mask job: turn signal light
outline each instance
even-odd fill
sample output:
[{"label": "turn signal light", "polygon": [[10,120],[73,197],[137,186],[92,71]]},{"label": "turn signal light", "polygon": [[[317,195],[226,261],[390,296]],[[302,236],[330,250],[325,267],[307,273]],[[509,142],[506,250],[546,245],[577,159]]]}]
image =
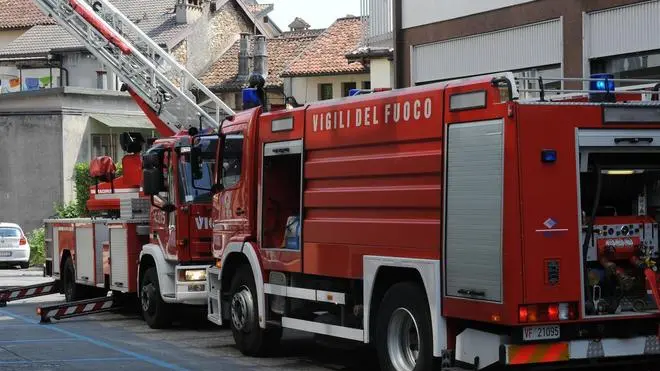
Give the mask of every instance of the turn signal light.
[{"label": "turn signal light", "polygon": [[521,305],[519,308],[519,322],[522,323],[545,322],[572,320],[577,319],[576,303],[551,303],[548,304]]},{"label": "turn signal light", "polygon": [[22,246],[27,244],[27,240],[24,236],[22,237],[21,237],[19,241],[19,245],[21,245]]}]

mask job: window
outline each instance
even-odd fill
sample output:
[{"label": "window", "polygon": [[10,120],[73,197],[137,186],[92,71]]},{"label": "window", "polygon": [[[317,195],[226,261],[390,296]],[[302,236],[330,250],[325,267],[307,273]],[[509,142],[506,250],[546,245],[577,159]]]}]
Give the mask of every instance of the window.
[{"label": "window", "polygon": [[[590,67],[592,74],[601,73],[606,73],[613,74],[616,79],[650,79],[655,80],[660,79],[660,52],[655,52],[649,53],[641,53],[595,59],[591,60]],[[617,86],[634,85],[642,84],[639,82],[625,83],[617,82]]]},{"label": "window", "polygon": [[184,203],[193,202],[210,202],[212,196],[210,191],[213,183],[216,158],[216,151],[218,143],[218,137],[209,136],[200,138],[199,142],[195,146],[195,150],[199,149],[199,165],[197,169],[193,171],[190,160],[190,153],[182,153],[179,158],[179,186],[180,190],[179,195],[180,202]]},{"label": "window", "polygon": [[103,156],[109,156],[113,158],[113,161],[117,157],[116,142],[111,134],[91,134],[91,140],[92,144],[91,153],[91,159],[98,157]]},{"label": "window", "polygon": [[333,97],[333,88],[332,84],[319,84],[319,100],[325,100],[332,99]]},{"label": "window", "polygon": [[105,71],[98,71],[96,72],[97,76],[97,80],[96,85],[97,83],[97,89],[100,89],[107,90],[107,72]]},{"label": "window", "polygon": [[369,81],[363,81],[362,84],[362,89],[366,89],[367,90],[371,89],[371,82]]},{"label": "window", "polygon": [[19,230],[15,228],[5,227],[1,228],[0,229],[0,237],[4,237],[8,238],[15,237],[21,237],[21,234]]},{"label": "window", "polygon": [[350,91],[351,89],[355,89],[358,87],[357,86],[356,82],[345,82],[347,83],[342,83],[342,97],[346,97],[350,95]]},{"label": "window", "polygon": [[242,150],[244,137],[242,133],[234,133],[226,135],[224,143],[222,158],[223,162],[222,167],[222,183],[224,190],[235,186],[240,181],[242,161]]}]

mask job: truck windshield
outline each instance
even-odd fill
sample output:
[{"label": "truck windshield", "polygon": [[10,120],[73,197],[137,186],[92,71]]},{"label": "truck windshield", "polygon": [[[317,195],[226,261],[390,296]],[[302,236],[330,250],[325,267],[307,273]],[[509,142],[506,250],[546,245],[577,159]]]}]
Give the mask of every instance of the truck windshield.
[{"label": "truck windshield", "polygon": [[216,151],[218,143],[218,136],[210,136],[206,137],[201,137],[194,147],[199,150],[200,165],[198,177],[194,180],[190,159],[190,153],[182,153],[179,158],[179,198],[181,203],[198,202],[211,202],[212,195],[210,190],[213,182],[216,158]]}]

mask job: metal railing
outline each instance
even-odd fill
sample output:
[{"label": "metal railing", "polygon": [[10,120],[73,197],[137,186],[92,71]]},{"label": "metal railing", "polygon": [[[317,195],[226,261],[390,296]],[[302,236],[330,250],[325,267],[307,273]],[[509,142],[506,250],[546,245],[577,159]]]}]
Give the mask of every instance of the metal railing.
[{"label": "metal railing", "polygon": [[[660,80],[642,79],[592,78],[563,78],[548,77],[544,78],[540,77],[515,77],[518,87],[518,91],[522,93],[539,93],[538,100],[543,101],[557,99],[557,98],[566,99],[572,97],[578,97],[590,94],[600,94],[604,93],[623,94],[645,94],[650,95],[650,100],[657,100],[660,95]],[[585,86],[590,86],[592,82],[597,82],[600,81],[604,82],[605,90],[593,90],[589,88],[575,89],[562,88],[565,82],[581,82]],[[562,83],[562,87],[558,89],[553,89],[545,88],[544,84],[549,81],[554,82],[558,81]],[[526,83],[530,81],[538,82],[539,88],[528,88],[520,85],[520,82]],[[623,84],[638,84],[636,85],[627,85],[616,87],[616,83]],[[614,90],[610,90],[610,82],[615,84]]]}]

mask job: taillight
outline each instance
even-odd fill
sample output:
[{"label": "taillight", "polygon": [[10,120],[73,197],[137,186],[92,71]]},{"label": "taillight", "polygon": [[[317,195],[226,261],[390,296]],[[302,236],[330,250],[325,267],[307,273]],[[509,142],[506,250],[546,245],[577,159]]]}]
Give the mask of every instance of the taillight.
[{"label": "taillight", "polygon": [[528,321],[528,311],[526,306],[520,306],[519,309],[519,322],[523,323]]},{"label": "taillight", "polygon": [[548,312],[548,319],[551,321],[555,321],[559,320],[559,313],[558,304],[550,304],[548,307],[547,314]]},{"label": "taillight", "polygon": [[544,304],[522,305],[519,308],[519,322],[524,323],[543,322],[558,321],[573,320],[577,319],[576,312],[577,314],[576,303],[551,303],[549,304]]},{"label": "taillight", "polygon": [[27,238],[26,240],[25,236],[22,236],[19,241],[19,245],[26,245],[27,243]]}]

